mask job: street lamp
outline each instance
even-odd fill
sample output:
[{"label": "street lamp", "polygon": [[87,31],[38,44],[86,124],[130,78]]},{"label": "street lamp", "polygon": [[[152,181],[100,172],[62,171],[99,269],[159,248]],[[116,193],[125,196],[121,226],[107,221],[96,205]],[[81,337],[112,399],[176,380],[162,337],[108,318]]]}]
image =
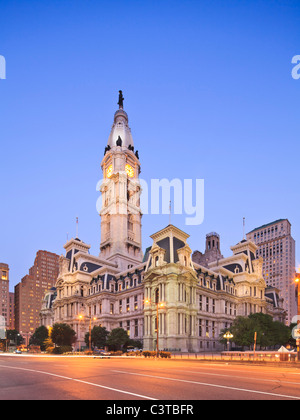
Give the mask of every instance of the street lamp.
[{"label": "street lamp", "polygon": [[[91,353],[91,327],[92,317],[90,317],[89,330],[89,350]],[[93,317],[93,320],[96,320],[96,317]]]},{"label": "street lamp", "polygon": [[[295,282],[297,286],[297,327],[299,330],[300,318],[300,273],[296,273],[295,278]],[[300,339],[298,335],[296,339],[297,351],[297,356],[298,362],[300,359]]]},{"label": "street lamp", "polygon": [[229,351],[230,340],[229,342],[229,340],[233,338],[233,334],[231,333],[229,332],[231,331],[227,331],[223,336],[223,339],[224,337],[227,341],[227,351]]},{"label": "street lamp", "polygon": [[157,350],[156,348],[157,357],[159,357],[159,315],[158,311],[159,307],[162,308],[164,307],[164,304],[161,302],[157,302],[157,326],[156,324],[157,332]]},{"label": "street lamp", "polygon": [[[92,320],[96,320],[96,317],[91,318],[93,317],[86,316],[87,319],[88,317],[90,321],[89,322],[89,351],[91,351],[91,326]],[[78,316],[79,320],[83,320],[84,318],[84,316],[82,315],[80,315]],[[80,342],[79,340],[79,344],[80,346]]]},{"label": "street lamp", "polygon": [[[156,307],[156,331],[157,335],[156,346],[156,354],[158,358],[159,356],[159,311],[158,313],[159,309],[164,307],[164,303],[163,302],[159,302],[159,298],[158,289],[156,289],[156,303],[155,301]],[[151,303],[150,299],[146,299],[145,302],[146,304],[150,304]]]},{"label": "street lamp", "polygon": [[79,322],[78,329],[78,348],[80,354],[81,351],[80,336],[80,322],[83,318],[83,316],[82,315],[78,315]]}]

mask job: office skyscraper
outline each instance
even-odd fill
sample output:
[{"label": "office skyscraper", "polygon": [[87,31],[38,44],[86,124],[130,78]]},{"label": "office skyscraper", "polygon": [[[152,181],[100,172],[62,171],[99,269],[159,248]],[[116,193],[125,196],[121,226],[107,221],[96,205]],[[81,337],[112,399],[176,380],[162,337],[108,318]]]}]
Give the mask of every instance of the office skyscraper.
[{"label": "office skyscraper", "polygon": [[33,267],[30,268],[29,272],[30,273],[23,277],[21,282],[15,286],[15,327],[27,340],[30,336],[40,324],[39,314],[42,306],[42,301],[46,291],[55,285],[58,274],[59,266],[58,262],[59,256],[53,253],[45,251],[38,251],[35,260]]},{"label": "office skyscraper", "polygon": [[247,239],[253,241],[258,247],[255,256],[263,258],[263,276],[267,285],[275,287],[280,290],[280,297],[284,299],[284,309],[287,311],[286,324],[291,324],[293,316],[297,314],[297,309],[295,293],[295,241],[291,235],[291,223],[286,219],[280,219],[270,223],[256,228],[247,234]]},{"label": "office skyscraper", "polygon": [[2,320],[1,324],[5,324],[5,328],[9,328],[9,268],[8,264],[2,263],[0,263],[0,316],[3,317]]}]

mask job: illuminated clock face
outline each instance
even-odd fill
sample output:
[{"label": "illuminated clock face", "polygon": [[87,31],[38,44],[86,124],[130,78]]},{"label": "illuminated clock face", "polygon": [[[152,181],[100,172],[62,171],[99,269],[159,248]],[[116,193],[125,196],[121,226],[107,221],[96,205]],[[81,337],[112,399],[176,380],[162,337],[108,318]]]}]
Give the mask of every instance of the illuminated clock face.
[{"label": "illuminated clock face", "polygon": [[126,172],[129,177],[133,177],[134,175],[134,171],[132,167],[128,164],[126,164],[125,169]]},{"label": "illuminated clock face", "polygon": [[110,178],[112,175],[113,170],[113,166],[111,164],[107,169],[106,174],[107,178]]}]

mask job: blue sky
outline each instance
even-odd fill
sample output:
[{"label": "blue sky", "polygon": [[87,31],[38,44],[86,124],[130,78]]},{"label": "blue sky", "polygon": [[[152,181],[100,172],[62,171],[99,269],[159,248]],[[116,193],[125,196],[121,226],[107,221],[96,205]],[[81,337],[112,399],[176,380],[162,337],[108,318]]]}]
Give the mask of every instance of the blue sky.
[{"label": "blue sky", "polygon": [[[143,180],[156,178],[205,179],[205,220],[200,226],[185,226],[185,215],[172,215],[172,223],[190,234],[189,244],[193,250],[203,250],[206,232],[217,231],[221,237],[221,249],[225,257],[231,254],[230,246],[242,239],[242,219],[246,217],[246,231],[280,218],[288,218],[292,224],[292,233],[296,241],[300,238],[299,203],[299,113],[300,81],[291,77],[292,57],[300,53],[300,1],[185,0],[133,1],[29,1],[0,1],[0,55],[5,56],[7,68],[6,80],[0,80],[1,203],[0,210],[1,235],[0,260],[10,265],[11,290],[28,271],[38,250],[43,249],[61,254],[67,237],[75,236],[76,228],[75,219],[79,216],[79,237],[92,246],[91,252],[98,255],[100,238],[100,218],[96,211],[96,185],[101,176],[100,164],[117,106],[118,90],[122,88],[125,99],[124,107],[128,114],[136,149],[139,149]],[[143,249],[152,244],[149,236],[169,223],[168,215],[146,215],[143,219]],[[297,246],[296,260],[300,264],[300,254]]]}]

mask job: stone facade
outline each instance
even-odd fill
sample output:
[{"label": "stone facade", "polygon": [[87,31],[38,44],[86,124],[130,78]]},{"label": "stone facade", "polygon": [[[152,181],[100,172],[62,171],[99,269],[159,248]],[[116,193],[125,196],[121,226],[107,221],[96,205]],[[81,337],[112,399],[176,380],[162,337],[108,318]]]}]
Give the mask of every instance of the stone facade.
[{"label": "stone facade", "polygon": [[140,188],[139,179],[140,169],[139,154],[135,152],[127,115],[123,109],[123,100],[114,117],[114,121],[102,162],[103,180],[100,189],[102,193],[100,255],[95,257],[89,254],[90,247],[78,238],[72,239],[65,244],[65,254],[60,257],[55,299],[46,296],[41,314],[41,323],[67,322],[75,330],[78,339],[77,346],[83,346],[85,334],[90,326],[99,325],[106,327],[109,331],[117,327],[124,327],[130,337],[142,341],[145,349],[156,350],[158,337],[160,349],[186,352],[217,351],[222,349],[219,340],[219,334],[230,326],[237,315],[248,315],[252,312],[280,313],[282,309],[274,306],[274,300],[265,296],[266,285],[262,275],[262,258],[255,258],[256,244],[244,240],[231,248],[234,255],[225,259],[220,251],[220,237],[214,233],[207,236],[205,254],[198,252],[193,254],[187,242],[189,235],[171,224],[151,236],[154,244],[142,255],[141,229]]}]

